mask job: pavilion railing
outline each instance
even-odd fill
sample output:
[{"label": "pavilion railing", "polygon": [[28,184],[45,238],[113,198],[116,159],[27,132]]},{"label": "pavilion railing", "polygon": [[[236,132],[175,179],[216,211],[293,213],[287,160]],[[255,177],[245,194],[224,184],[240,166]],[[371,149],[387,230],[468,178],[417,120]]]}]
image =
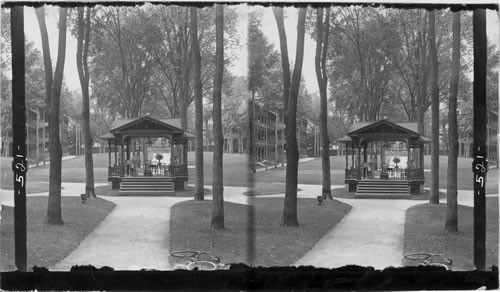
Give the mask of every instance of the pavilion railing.
[{"label": "pavilion railing", "polygon": [[188,176],[188,169],[187,164],[183,164],[181,165],[177,165],[171,166],[171,170],[170,171],[172,176]]},{"label": "pavilion railing", "polygon": [[124,175],[125,171],[125,167],[123,166],[111,166],[109,167],[108,168],[108,176],[111,177],[120,177]]},{"label": "pavilion railing", "polygon": [[360,173],[360,170],[356,168],[351,168],[353,169],[345,169],[345,178],[350,179],[348,178],[357,179]]},{"label": "pavilion railing", "polygon": [[423,179],[424,177],[424,169],[422,168],[417,168],[413,169],[408,169],[408,178],[411,179]]}]

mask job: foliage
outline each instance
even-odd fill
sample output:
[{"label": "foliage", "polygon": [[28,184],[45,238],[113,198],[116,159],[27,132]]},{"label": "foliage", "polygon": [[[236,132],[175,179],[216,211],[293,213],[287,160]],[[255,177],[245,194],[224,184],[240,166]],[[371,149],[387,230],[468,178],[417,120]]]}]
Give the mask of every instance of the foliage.
[{"label": "foliage", "polygon": [[[335,7],[332,14],[329,52],[328,56],[330,100],[331,105],[330,120],[333,115],[346,126],[357,120],[376,120],[385,116],[394,121],[419,121],[423,127],[430,128],[430,119],[425,119],[426,113],[431,104],[429,39],[428,32],[429,24],[427,11],[420,9],[393,9],[362,7]],[[447,106],[449,81],[451,77],[452,36],[451,31],[452,13],[448,10],[440,10],[436,12],[436,47],[440,71],[438,82],[440,104]],[[469,123],[464,121],[460,122],[460,116],[469,117],[470,96],[472,96],[470,75],[472,68],[472,26],[471,13],[464,12],[461,22],[463,29],[461,33],[461,63],[458,95],[459,105],[459,122],[465,126]],[[494,110],[497,103],[497,76],[493,70],[491,77],[490,104]],[[316,30],[313,25],[315,17],[311,12],[309,19],[309,29],[312,37],[316,39]],[[422,122],[418,118],[419,100],[422,100]],[[447,119],[442,119],[441,128],[447,128]],[[496,67],[494,60],[492,68]]]},{"label": "foliage", "polygon": [[142,107],[145,102],[152,98],[151,85],[151,78],[154,61],[151,45],[157,41],[158,29],[147,12],[142,9],[115,7],[101,7],[94,19],[93,46],[91,64],[92,71],[90,73],[92,77],[91,90],[99,105],[107,107],[119,113],[120,116],[130,118],[139,116],[142,112]]},{"label": "foliage", "polygon": [[331,26],[331,40],[329,52],[329,70],[328,79],[332,80],[330,88],[336,107],[346,108],[349,114],[361,120],[380,120],[380,111],[383,106],[390,104],[390,82],[395,64],[391,61],[394,50],[399,46],[399,39],[392,19],[384,17],[381,10],[365,7],[342,7],[334,9]]},{"label": "foliage", "polygon": [[[232,128],[244,127],[245,122],[246,118],[246,101],[252,97],[247,89],[247,82],[245,77],[237,76],[232,80],[231,85],[229,89],[222,97],[222,119],[223,127],[225,134],[229,134]],[[245,106],[241,106],[244,104]]]},{"label": "foliage", "polygon": [[[10,14],[9,9],[2,9],[1,51],[0,55],[1,61],[1,85],[0,106],[1,110],[0,114],[1,136],[5,141],[12,128],[12,112],[11,108],[12,104],[11,79],[11,69]],[[26,106],[30,109],[44,109],[46,106],[45,101],[44,90],[45,86],[44,81],[43,61],[41,53],[36,47],[34,43],[30,41],[25,41],[25,82]]]},{"label": "foliage", "polygon": [[[111,108],[121,117],[133,117],[142,115],[148,112],[156,116],[179,117],[183,128],[187,127],[187,109],[194,99],[193,62],[189,24],[190,20],[189,7],[170,5],[156,5],[146,4],[140,7],[95,7],[96,12],[94,16],[96,40],[91,54],[93,66],[92,93],[98,101],[97,105]],[[198,16],[198,35],[201,57],[201,76],[204,99],[211,95],[213,86],[212,78],[215,68],[213,61],[215,54],[215,12],[210,8],[196,8]],[[229,7],[226,12],[225,30],[226,34],[225,47],[233,47],[238,45],[236,36],[236,13]],[[231,54],[225,54],[225,64],[229,64],[234,58]],[[224,77],[224,83],[230,81]]]},{"label": "foliage", "polygon": [[[276,70],[279,60],[277,52],[261,30],[262,26],[258,9],[249,14],[248,33],[248,90],[254,94],[258,92],[265,84],[271,84],[271,82],[265,82],[268,80],[267,76],[273,76],[273,72],[272,69]],[[278,79],[276,74],[274,74],[275,79]]]}]

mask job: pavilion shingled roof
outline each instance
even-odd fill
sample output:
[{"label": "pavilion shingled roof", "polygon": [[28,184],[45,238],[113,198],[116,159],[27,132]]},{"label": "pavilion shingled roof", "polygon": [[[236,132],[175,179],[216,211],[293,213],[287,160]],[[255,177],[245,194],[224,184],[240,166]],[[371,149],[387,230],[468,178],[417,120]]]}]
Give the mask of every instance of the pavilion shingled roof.
[{"label": "pavilion shingled roof", "polygon": [[[390,122],[392,123],[399,126],[411,131],[419,133],[418,132],[418,124],[415,122],[408,122],[398,123]],[[378,122],[378,121],[374,122],[358,122],[354,123],[348,131],[348,134],[357,130],[365,127]]]},{"label": "pavilion shingled roof", "polygon": [[[398,123],[387,121],[391,123],[392,123],[409,131],[413,132],[418,133],[418,124],[415,122],[406,122]],[[381,121],[377,121],[373,122],[359,122],[353,123],[347,132],[348,134],[354,132],[358,130],[376,123],[380,122]],[[348,135],[344,136],[344,137],[337,139],[337,142],[342,143],[347,143],[352,141],[351,137]],[[423,136],[419,136],[419,141],[428,142],[431,140]]]},{"label": "pavilion shingled roof", "polygon": [[114,135],[110,133],[107,133],[107,134],[100,136],[99,139],[104,140],[114,139]]},{"label": "pavilion shingled roof", "polygon": [[[111,131],[120,127],[136,120],[141,119],[139,118],[134,118],[132,119],[119,119],[114,121],[111,127]],[[181,123],[179,118],[173,118],[161,119],[151,118],[162,122],[169,125],[173,126],[177,128],[181,128]]]}]

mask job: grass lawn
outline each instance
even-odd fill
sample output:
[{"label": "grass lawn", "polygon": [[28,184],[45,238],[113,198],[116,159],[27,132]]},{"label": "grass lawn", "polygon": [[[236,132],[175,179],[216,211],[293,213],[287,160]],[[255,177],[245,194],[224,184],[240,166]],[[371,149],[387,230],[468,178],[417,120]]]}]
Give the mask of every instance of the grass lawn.
[{"label": "grass lawn", "polygon": [[[410,207],[406,213],[405,229],[404,234],[404,254],[418,252],[443,253],[445,244],[447,244],[445,256],[453,260],[452,270],[473,270],[473,208],[465,206],[459,205],[459,232],[455,234],[446,234],[444,231],[444,222],[446,214],[446,204],[441,204],[437,205],[424,204]],[[494,265],[498,265],[499,214],[497,197],[486,197],[486,214],[487,218],[486,229],[486,265],[488,270]]]},{"label": "grass lawn", "polygon": [[[26,184],[26,193],[29,194],[45,192],[49,192],[49,183],[47,182],[30,182]],[[5,190],[13,190],[13,183],[9,183],[11,184],[3,184],[2,183],[1,188]],[[64,187],[61,187],[61,190],[64,190]]]},{"label": "grass lawn", "polygon": [[[98,225],[115,207],[114,203],[101,199],[89,200],[83,205],[79,197],[62,197],[62,214],[64,225],[60,226],[48,226],[43,223],[46,215],[47,207],[47,197],[27,197],[27,249],[28,271],[35,265],[40,266],[44,266],[48,268],[62,260],[71,253],[90,232],[95,229]],[[1,241],[0,270],[3,271],[15,270],[14,259],[14,229],[13,208],[4,206],[1,215]]]},{"label": "grass lawn", "polygon": [[[111,189],[111,186],[107,185],[109,186],[104,186],[96,187],[95,190],[97,196],[119,196],[119,190],[115,190]],[[172,194],[172,196],[181,197],[194,197],[194,188],[193,186],[189,186],[183,191],[175,191],[175,194]],[[212,190],[208,188],[204,188],[204,195],[210,195],[212,194]]]},{"label": "grass lawn", "polygon": [[[332,194],[334,198],[340,198],[353,199],[355,198],[355,194],[354,192],[350,192],[345,188],[340,188],[338,189],[332,189]],[[430,190],[426,189],[424,193],[422,194],[412,194],[409,199],[414,200],[429,200]],[[446,193],[444,192],[439,192],[439,198],[442,199],[446,199]]]},{"label": "grass lawn", "polygon": [[[473,158],[467,158],[459,157],[458,162],[458,181],[457,185],[459,190],[473,190],[473,179],[472,166]],[[486,184],[486,194],[499,194],[499,168],[493,168],[488,170]],[[440,173],[439,182],[439,187],[442,189],[446,189],[447,185],[447,172],[448,168],[447,164],[448,158],[447,156],[439,156],[439,169]],[[431,182],[431,172],[424,172],[426,180],[424,186],[430,188]],[[431,169],[431,156],[424,156],[424,164],[426,169]]]},{"label": "grass lawn", "polygon": [[[66,182],[85,183],[85,164],[83,155],[72,159],[62,161],[62,181]],[[108,162],[108,157],[106,153],[99,154],[94,154],[93,158],[94,162],[94,179],[96,183],[107,182]],[[0,185],[2,189],[8,189],[8,187],[12,188],[13,180],[11,166],[12,158],[8,157],[0,157]],[[29,168],[27,172],[27,187],[34,182],[49,182],[49,164],[36,167]]]},{"label": "grass lawn", "polygon": [[[247,155],[241,154],[224,153],[223,158],[223,181],[225,186],[247,186],[248,171],[247,170]],[[213,152],[204,152],[204,183],[208,185],[212,185],[213,175]],[[189,176],[189,183],[194,185],[196,176],[196,169],[192,168],[188,168]],[[188,166],[195,166],[195,152],[188,152]]]},{"label": "grass lawn", "polygon": [[[246,263],[248,247],[250,242],[255,248],[254,266],[283,266],[290,265],[299,259],[307,252],[350,211],[351,207],[338,201],[327,201],[323,206],[318,206],[316,199],[298,199],[298,217],[300,226],[295,228],[280,226],[283,204],[283,198],[253,198],[254,206],[250,206],[225,202],[224,206],[225,218],[225,230],[221,231],[210,230],[210,222],[212,201],[186,201],[174,205],[171,210],[170,237],[170,252],[186,249],[203,250],[209,250],[211,242],[215,243],[213,254],[221,258],[221,262],[228,263]],[[255,216],[255,237],[248,239],[248,215],[251,208],[254,208]]]}]

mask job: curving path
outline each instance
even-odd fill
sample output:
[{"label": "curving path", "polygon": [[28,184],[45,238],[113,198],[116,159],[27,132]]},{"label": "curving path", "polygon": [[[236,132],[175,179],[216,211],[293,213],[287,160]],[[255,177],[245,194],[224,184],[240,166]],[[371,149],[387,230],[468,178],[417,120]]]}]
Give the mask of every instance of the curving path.
[{"label": "curving path", "polygon": [[108,266],[118,270],[129,270],[152,269],[162,270],[169,269],[168,254],[170,207],[176,203],[190,198],[164,197],[103,197],[116,204],[115,209],[102,221],[100,225],[83,240],[78,248],[62,261],[54,266],[50,270],[68,270],[74,265],[80,265],[91,264],[97,267]]},{"label": "curving path", "polygon": [[[351,264],[366,266],[371,266],[377,269],[381,269],[391,266],[397,267],[402,265],[404,226],[406,210],[411,206],[425,203],[428,201],[410,200],[370,199],[337,199],[351,205],[352,209],[341,221],[341,222],[316,244],[313,249],[296,262],[295,265],[312,265],[318,267],[333,268]],[[458,191],[459,204],[473,207],[473,198],[472,191]],[[311,186],[299,185],[300,189],[307,190],[307,194],[321,194],[321,186]],[[490,197],[499,196],[498,195],[486,195]],[[446,200],[441,200],[441,203],[446,203]]]},{"label": "curving path", "polygon": [[[172,205],[182,201],[191,200],[191,197],[156,197],[125,196],[121,197],[103,197],[116,204],[115,208],[95,230],[85,238],[77,249],[61,262],[54,266],[50,270],[68,270],[74,265],[92,264],[97,267],[108,266],[112,267],[116,270],[137,270],[144,269],[167,270],[172,269],[169,264],[169,235],[170,209]],[[247,204],[246,196],[241,195],[246,188],[225,187],[225,200],[237,203]],[[206,196],[205,199],[211,199],[211,196]]]}]

